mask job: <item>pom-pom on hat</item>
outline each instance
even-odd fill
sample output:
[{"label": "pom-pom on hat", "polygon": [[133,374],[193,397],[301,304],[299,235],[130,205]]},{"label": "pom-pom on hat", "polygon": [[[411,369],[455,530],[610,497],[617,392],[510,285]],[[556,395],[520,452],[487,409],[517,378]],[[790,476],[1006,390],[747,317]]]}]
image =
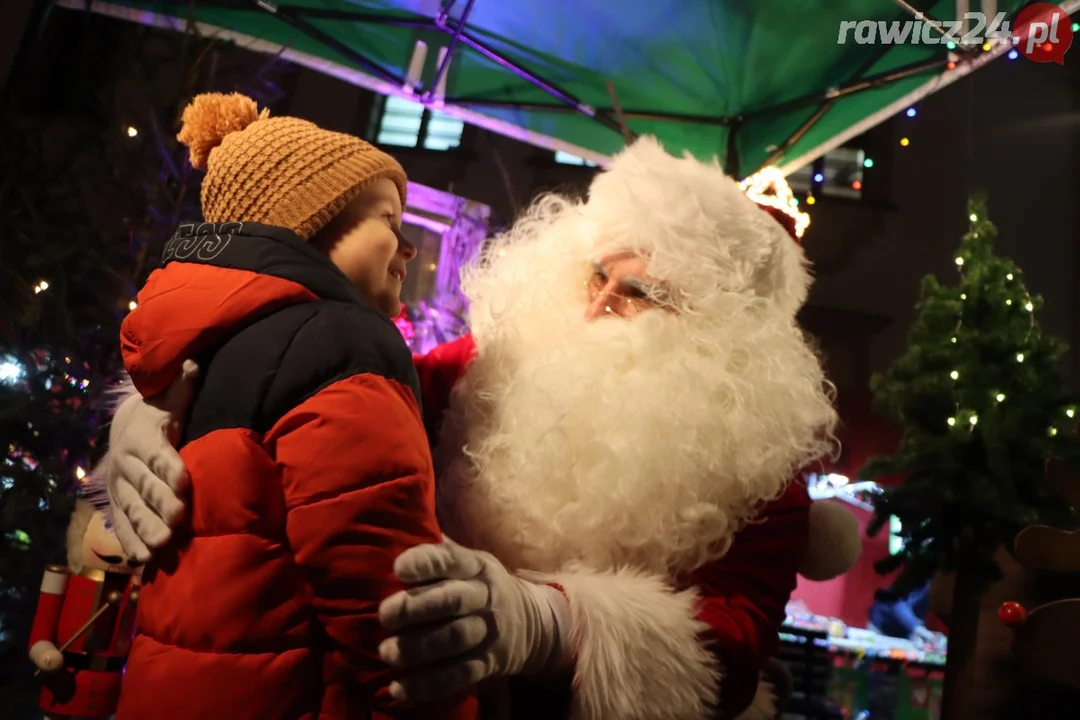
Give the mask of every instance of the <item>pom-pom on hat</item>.
[{"label": "pom-pom on hat", "polygon": [[255,100],[240,94],[209,93],[196,96],[184,111],[178,140],[189,149],[192,166],[207,170],[201,193],[202,212],[207,222],[247,221],[286,227],[307,241],[341,211],[347,203],[378,179],[387,178],[394,182],[405,206],[407,182],[405,172],[397,161],[365,141],[346,134],[324,130],[307,121],[289,117],[270,117],[267,109],[259,111]]}]

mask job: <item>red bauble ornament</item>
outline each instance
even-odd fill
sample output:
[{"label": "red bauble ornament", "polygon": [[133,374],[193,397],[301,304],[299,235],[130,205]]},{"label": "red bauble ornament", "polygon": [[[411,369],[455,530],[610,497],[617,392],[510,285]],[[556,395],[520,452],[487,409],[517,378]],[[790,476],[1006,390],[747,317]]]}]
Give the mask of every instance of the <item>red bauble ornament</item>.
[{"label": "red bauble ornament", "polygon": [[998,612],[999,620],[1005,625],[1013,628],[1022,626],[1026,622],[1028,614],[1026,610],[1020,603],[1013,601],[1009,601],[1002,604],[999,608]]}]

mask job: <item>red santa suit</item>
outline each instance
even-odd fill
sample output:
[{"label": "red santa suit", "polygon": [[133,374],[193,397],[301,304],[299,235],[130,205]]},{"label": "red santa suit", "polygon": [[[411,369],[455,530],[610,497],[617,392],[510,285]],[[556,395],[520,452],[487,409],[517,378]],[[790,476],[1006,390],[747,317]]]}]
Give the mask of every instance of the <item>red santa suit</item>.
[{"label": "red santa suit", "polygon": [[[417,359],[429,433],[438,440],[440,519],[447,534],[466,546],[490,552],[513,573],[559,587],[568,599],[575,659],[574,675],[564,692],[519,690],[509,716],[609,720],[772,718],[776,714],[770,688],[759,680],[762,668],[777,649],[779,629],[801,565],[809,577],[843,572],[858,552],[850,523],[814,529],[816,538],[843,538],[834,556],[811,552],[811,503],[804,486],[791,480],[796,470],[827,453],[834,416],[820,364],[793,321],[810,283],[801,251],[779,224],[752,204],[718,167],[668,156],[647,138],[624,152],[593,184],[587,204],[554,197],[540,202],[492,251],[488,264],[465,277],[474,334]],[[649,257],[649,276],[668,287],[673,312],[655,311],[635,319],[577,323],[584,305],[574,296],[588,279],[589,261],[624,250]]]}]

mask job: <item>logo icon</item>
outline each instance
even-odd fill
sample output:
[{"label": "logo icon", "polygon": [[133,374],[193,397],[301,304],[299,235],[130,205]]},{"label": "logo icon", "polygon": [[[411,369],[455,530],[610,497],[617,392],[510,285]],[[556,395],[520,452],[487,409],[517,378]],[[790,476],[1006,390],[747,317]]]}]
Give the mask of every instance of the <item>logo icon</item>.
[{"label": "logo icon", "polygon": [[1036,2],[1024,8],[1017,14],[1013,27],[1012,41],[1018,51],[1025,57],[1035,62],[1044,63],[1053,62],[1063,66],[1064,56],[1071,46],[1074,36],[1070,17],[1059,5],[1045,2]]}]

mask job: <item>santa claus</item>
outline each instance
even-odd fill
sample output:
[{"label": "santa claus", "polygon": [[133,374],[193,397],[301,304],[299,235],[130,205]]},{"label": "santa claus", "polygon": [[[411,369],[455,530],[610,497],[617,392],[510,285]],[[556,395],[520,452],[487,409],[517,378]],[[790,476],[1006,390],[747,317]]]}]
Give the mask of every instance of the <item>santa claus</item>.
[{"label": "santa claus", "polygon": [[[760,673],[774,651],[797,573],[819,580],[847,570],[860,545],[853,516],[810,501],[797,473],[834,450],[835,413],[821,363],[794,318],[806,297],[811,278],[801,249],[781,223],[747,197],[717,165],[668,155],[656,141],[645,137],[627,149],[593,182],[586,203],[556,195],[543,198],[464,276],[472,334],[417,360],[429,429],[437,440],[440,519],[451,541],[411,549],[398,558],[394,572],[417,587],[386,599],[379,613],[391,636],[379,648],[385,661],[402,669],[392,693],[423,701],[490,678],[515,678],[499,709],[510,717],[636,720],[775,717],[774,697]],[[182,465],[159,430],[179,416],[180,406],[131,399],[112,428],[112,449],[151,471],[132,478],[113,462],[110,481],[119,535],[137,558],[168,538],[167,521],[179,516]]]}]

